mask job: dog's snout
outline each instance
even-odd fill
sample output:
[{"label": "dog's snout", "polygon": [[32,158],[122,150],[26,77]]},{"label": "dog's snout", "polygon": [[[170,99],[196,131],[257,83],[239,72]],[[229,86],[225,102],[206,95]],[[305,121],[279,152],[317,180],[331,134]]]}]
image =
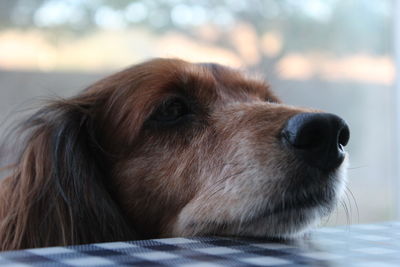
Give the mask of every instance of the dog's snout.
[{"label": "dog's snout", "polygon": [[325,113],[300,113],[290,118],[286,124],[282,131],[282,139],[287,144],[295,151],[296,156],[310,165],[318,168],[322,170],[332,170],[338,167],[343,162],[345,155],[343,148],[348,142],[350,134],[349,128],[343,119],[333,114]]}]

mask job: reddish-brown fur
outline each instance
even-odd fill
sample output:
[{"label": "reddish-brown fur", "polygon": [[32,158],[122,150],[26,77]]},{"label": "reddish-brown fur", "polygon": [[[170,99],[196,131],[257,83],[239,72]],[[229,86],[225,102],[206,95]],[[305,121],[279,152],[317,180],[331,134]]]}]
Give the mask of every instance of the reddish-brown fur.
[{"label": "reddish-brown fur", "polygon": [[[311,111],[278,104],[278,100],[264,83],[247,77],[235,70],[212,64],[192,64],[179,60],[157,59],[130,68],[96,83],[80,94],[67,100],[56,101],[38,112],[23,125],[23,132],[27,137],[26,143],[18,159],[12,167],[12,175],[1,181],[0,194],[0,249],[5,250],[37,247],[184,235],[215,234],[240,234],[238,230],[231,230],[230,221],[242,223],[257,215],[246,211],[255,204],[254,211],[266,203],[272,203],[285,188],[285,184],[289,181],[285,169],[296,160],[281,148],[278,141],[279,131],[290,117],[300,112]],[[189,123],[176,128],[155,126],[148,122],[149,118],[166,99],[175,96],[188,98],[195,111]],[[274,222],[270,225],[278,232],[283,232]],[[249,177],[255,177],[253,186]]]}]

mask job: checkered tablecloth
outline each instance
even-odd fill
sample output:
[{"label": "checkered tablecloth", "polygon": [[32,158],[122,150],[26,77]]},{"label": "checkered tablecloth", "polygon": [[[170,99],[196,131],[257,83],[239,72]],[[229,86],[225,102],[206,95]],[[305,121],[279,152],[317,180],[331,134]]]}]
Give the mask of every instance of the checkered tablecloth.
[{"label": "checkered tablecloth", "polygon": [[21,266],[113,266],[117,265],[134,266],[281,266],[331,266],[396,267],[400,266],[400,222],[387,222],[378,224],[345,226],[332,228],[322,228],[312,231],[306,238],[290,242],[274,242],[257,239],[243,239],[212,237],[186,238],[177,238],[93,244],[87,245],[63,247],[55,247],[4,252],[0,254],[0,266]]}]

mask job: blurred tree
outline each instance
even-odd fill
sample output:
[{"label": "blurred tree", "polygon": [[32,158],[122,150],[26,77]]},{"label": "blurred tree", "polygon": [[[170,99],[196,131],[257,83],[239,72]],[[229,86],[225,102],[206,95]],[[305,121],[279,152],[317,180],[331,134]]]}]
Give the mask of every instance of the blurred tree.
[{"label": "blurred tree", "polygon": [[[335,55],[342,55],[363,52],[377,54],[385,54],[390,52],[390,14],[391,0],[370,1],[358,0],[265,0],[205,0],[201,1],[191,0],[184,1],[180,0],[99,0],[95,1],[73,0],[3,0],[0,4],[0,28],[14,27],[25,28],[38,27],[58,35],[65,33],[85,34],[97,27],[125,28],[134,25],[142,25],[153,31],[160,33],[170,30],[179,31],[191,36],[200,42],[209,43],[227,48],[237,53],[241,52],[232,43],[230,36],[234,27],[241,23],[252,26],[259,39],[269,32],[279,33],[282,43],[276,53],[262,53],[261,65],[272,66],[284,55],[290,52],[304,53],[310,51],[317,51],[329,52]],[[213,40],[209,40],[198,34],[194,29],[200,25],[211,24],[218,28],[219,36]]]}]

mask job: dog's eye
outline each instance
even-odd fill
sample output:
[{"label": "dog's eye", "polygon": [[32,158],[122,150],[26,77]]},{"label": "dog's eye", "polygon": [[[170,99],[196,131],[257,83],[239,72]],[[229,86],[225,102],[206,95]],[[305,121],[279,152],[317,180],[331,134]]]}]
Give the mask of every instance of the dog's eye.
[{"label": "dog's eye", "polygon": [[161,105],[156,111],[153,115],[151,119],[154,121],[162,122],[167,123],[173,123],[177,122],[184,117],[190,114],[190,110],[187,104],[182,99],[176,98],[178,99],[172,99],[168,100]]}]

